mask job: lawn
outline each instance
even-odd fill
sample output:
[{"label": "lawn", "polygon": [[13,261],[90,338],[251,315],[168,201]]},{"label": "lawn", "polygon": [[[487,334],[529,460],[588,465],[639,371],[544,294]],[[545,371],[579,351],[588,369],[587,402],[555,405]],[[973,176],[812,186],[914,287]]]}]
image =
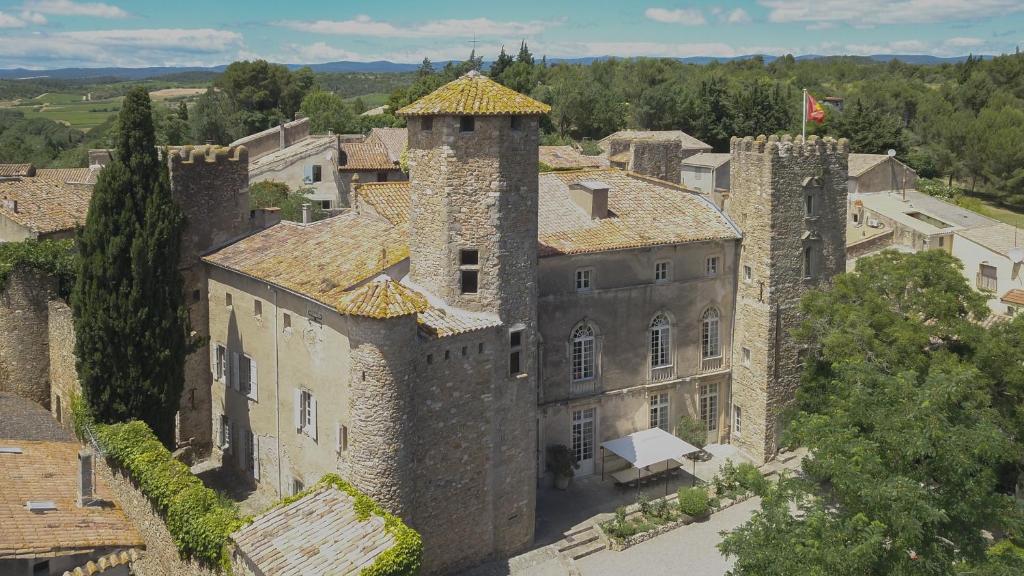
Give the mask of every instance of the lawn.
[{"label": "lawn", "polygon": [[1019,227],[1024,229],[1024,213],[1000,206],[994,202],[984,198],[963,196],[958,203],[963,207],[976,212],[993,219]]}]

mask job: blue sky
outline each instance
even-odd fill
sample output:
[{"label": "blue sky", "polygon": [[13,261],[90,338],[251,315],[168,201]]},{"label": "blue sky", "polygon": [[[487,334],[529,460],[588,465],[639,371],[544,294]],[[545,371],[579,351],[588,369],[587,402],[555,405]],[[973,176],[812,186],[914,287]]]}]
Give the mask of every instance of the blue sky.
[{"label": "blue sky", "polygon": [[502,44],[514,51],[525,38],[535,53],[555,57],[614,56],[731,56],[749,54],[868,54],[885,53],[951,55],[1012,52],[1018,44],[1024,44],[1024,0],[703,0],[699,1],[633,0],[610,2],[602,0],[482,2],[478,0],[363,1],[341,0],[247,1],[225,0],[111,0],[104,2],[69,0],[0,0],[0,67],[214,65],[242,58],[264,58],[279,62],[314,63],[340,60],[418,62],[424,57],[439,60],[467,57],[474,34],[479,42],[478,51],[492,59]]}]

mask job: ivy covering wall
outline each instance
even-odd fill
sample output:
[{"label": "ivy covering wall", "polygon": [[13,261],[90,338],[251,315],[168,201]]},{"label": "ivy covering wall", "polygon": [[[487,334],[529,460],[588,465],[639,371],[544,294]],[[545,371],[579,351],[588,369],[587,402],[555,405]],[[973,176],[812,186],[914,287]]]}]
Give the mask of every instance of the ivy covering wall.
[{"label": "ivy covering wall", "polygon": [[20,265],[53,275],[58,281],[58,289],[62,297],[66,298],[75,277],[75,256],[73,240],[27,240],[20,242],[0,243],[0,292],[5,288],[11,271]]}]

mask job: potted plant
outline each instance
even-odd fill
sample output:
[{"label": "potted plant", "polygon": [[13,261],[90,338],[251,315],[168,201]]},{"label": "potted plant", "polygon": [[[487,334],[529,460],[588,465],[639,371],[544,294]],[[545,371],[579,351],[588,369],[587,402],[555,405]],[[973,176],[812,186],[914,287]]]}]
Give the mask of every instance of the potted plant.
[{"label": "potted plant", "polygon": [[554,487],[560,490],[566,490],[570,482],[574,475],[574,470],[579,467],[572,452],[564,445],[552,445],[547,447],[547,456],[546,463],[547,469],[553,473],[554,479]]},{"label": "potted plant", "polygon": [[701,452],[688,456],[691,459],[698,460],[703,453],[703,449],[707,442],[708,431],[705,424],[699,420],[684,414],[680,419],[676,427],[676,436],[686,442],[701,450]]}]

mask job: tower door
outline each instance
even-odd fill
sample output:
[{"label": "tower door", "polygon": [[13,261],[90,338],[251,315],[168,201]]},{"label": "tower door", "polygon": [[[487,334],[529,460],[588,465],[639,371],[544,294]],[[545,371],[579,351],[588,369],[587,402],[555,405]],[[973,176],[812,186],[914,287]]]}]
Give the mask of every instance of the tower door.
[{"label": "tower door", "polygon": [[719,439],[718,428],[719,415],[718,410],[718,383],[713,384],[704,384],[700,385],[700,417],[708,433],[707,440],[708,443],[718,443]]},{"label": "tower door", "polygon": [[575,473],[579,476],[588,476],[594,474],[595,450],[595,430],[596,408],[592,407],[584,409],[572,411],[572,448],[579,467]]}]

